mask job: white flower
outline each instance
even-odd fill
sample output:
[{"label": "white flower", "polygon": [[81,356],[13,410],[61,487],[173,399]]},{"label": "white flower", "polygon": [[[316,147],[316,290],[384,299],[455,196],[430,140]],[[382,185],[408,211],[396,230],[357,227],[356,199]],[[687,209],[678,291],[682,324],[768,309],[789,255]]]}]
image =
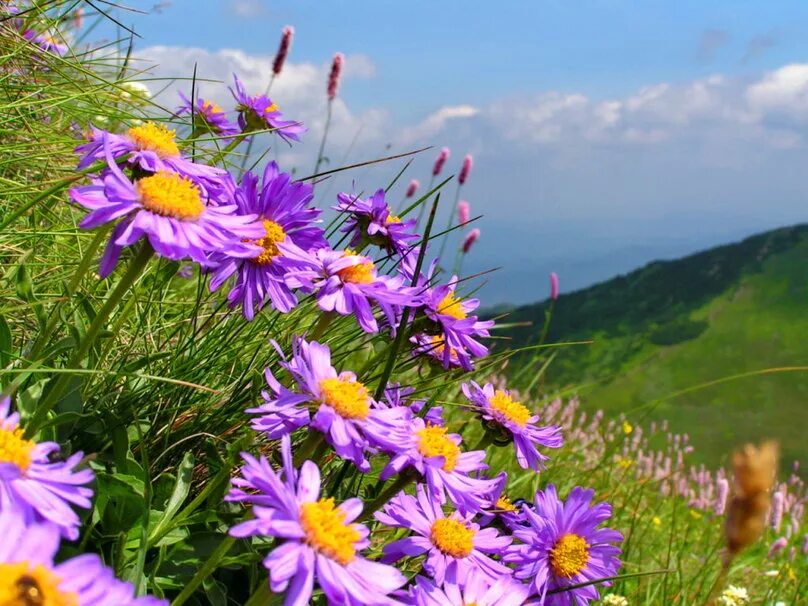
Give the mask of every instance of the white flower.
[{"label": "white flower", "polygon": [[765,572],[764,573],[765,576],[770,577],[775,577],[779,576],[780,572],[779,570],[775,569],[771,570],[769,570]]},{"label": "white flower", "polygon": [[124,82],[120,84],[120,88],[123,89],[119,94],[120,98],[124,100],[130,100],[133,94],[135,97],[134,101],[141,103],[147,101],[152,97],[149,89],[144,83],[133,81],[129,82]]},{"label": "white flower", "polygon": [[605,606],[629,606],[629,602],[625,597],[615,594],[608,594],[603,597],[601,603]]},{"label": "white flower", "polygon": [[717,602],[718,606],[743,606],[749,603],[749,596],[747,591],[745,588],[729,585],[722,593]]}]

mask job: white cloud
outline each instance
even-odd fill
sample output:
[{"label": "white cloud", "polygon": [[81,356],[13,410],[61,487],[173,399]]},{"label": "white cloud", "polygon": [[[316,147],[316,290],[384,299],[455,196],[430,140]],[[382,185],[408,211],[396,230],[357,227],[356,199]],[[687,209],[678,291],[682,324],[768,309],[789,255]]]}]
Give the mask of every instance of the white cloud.
[{"label": "white cloud", "polygon": [[759,81],[750,86],[746,92],[746,97],[752,109],[764,116],[769,113],[783,113],[801,120],[808,118],[808,64],[790,64],[767,74]]},{"label": "white cloud", "polygon": [[229,4],[231,12],[240,18],[249,18],[261,16],[266,14],[266,7],[262,0],[230,0]]},{"label": "white cloud", "polygon": [[463,104],[465,105],[449,106],[442,107],[429,115],[420,123],[412,127],[405,127],[400,138],[403,143],[426,140],[437,135],[446,128],[452,122],[462,121],[464,119],[472,118],[479,113],[479,109],[471,105]]}]

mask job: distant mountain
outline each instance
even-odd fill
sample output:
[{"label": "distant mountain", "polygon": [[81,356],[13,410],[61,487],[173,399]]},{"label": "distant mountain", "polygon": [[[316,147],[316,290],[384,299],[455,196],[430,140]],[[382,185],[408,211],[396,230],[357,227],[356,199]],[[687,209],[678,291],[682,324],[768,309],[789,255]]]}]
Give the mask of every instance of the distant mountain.
[{"label": "distant mountain", "polygon": [[[592,340],[593,344],[560,348],[542,380],[548,391],[571,388],[581,394],[584,407],[626,412],[632,419],[669,419],[675,432],[688,432],[706,461],[716,462],[740,441],[774,437],[782,442],[784,459],[808,459],[808,444],[804,428],[808,422],[808,372],[788,370],[733,380],[738,375],[768,369],[808,366],[808,224],[768,231],[734,244],[717,247],[673,261],[654,262],[632,272],[582,290],[560,296],[555,305],[546,343]],[[511,348],[537,343],[549,301],[511,309],[503,322],[518,324],[497,333],[509,337]],[[530,354],[519,355],[512,367],[544,363]],[[715,380],[715,385],[697,388]]]}]

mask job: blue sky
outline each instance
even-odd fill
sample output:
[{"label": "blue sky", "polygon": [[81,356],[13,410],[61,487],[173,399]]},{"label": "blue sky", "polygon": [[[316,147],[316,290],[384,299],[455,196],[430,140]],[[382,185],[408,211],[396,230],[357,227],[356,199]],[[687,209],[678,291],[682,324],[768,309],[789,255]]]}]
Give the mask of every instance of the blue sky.
[{"label": "blue sky", "polygon": [[[462,195],[483,215],[483,235],[465,267],[471,271],[503,265],[483,292],[488,301],[530,301],[547,295],[546,272],[555,268],[567,289],[592,283],[656,258],[674,256],[804,218],[808,191],[803,175],[808,156],[808,3],[792,1],[637,1],[615,0],[508,2],[343,1],[175,0],[160,14],[134,18],[142,56],[160,65],[152,71],[158,77],[188,76],[195,61],[207,77],[224,80],[234,68],[256,87],[260,87],[283,25],[295,25],[296,35],[289,68],[272,91],[284,110],[308,121],[311,137],[301,149],[279,150],[279,159],[295,165],[308,163],[321,133],[325,69],[334,50],[349,56],[330,148],[334,161],[375,157],[387,146],[398,151],[425,144],[451,146],[455,165],[466,152],[475,153],[475,171]],[[399,165],[353,174],[362,192],[382,186]],[[412,176],[427,180],[431,156],[414,162]],[[206,94],[220,96],[223,87],[211,85]],[[152,1],[134,4],[147,9]]]}]

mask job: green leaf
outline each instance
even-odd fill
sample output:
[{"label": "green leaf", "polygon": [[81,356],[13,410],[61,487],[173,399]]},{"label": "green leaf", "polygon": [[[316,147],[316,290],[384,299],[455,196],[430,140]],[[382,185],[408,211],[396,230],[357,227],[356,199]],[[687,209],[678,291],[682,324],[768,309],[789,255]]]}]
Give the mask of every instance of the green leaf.
[{"label": "green leaf", "polygon": [[164,538],[162,536],[169,527],[172,520],[177,513],[189,494],[194,466],[194,456],[188,451],[183,458],[178,469],[176,481],[171,495],[166,505],[165,511],[162,516],[149,535],[149,543],[155,540]]},{"label": "green leaf", "polygon": [[4,317],[0,315],[0,368],[5,367],[12,360],[12,337],[10,329]]}]

